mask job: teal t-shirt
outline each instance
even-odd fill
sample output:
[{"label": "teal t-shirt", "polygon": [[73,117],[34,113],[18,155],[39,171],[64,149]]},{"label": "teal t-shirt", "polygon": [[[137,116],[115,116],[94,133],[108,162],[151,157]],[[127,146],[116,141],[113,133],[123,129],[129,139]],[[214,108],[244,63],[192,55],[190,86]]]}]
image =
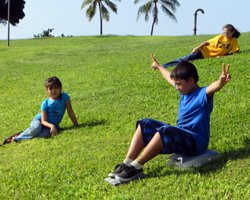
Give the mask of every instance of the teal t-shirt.
[{"label": "teal t-shirt", "polygon": [[[67,93],[61,93],[61,95],[58,99],[54,100],[53,100],[49,98],[45,99],[42,103],[41,108],[42,111],[47,112],[47,120],[48,122],[54,124],[58,129],[59,127],[59,125],[64,115],[66,108],[66,102],[71,99],[70,98]],[[39,120],[41,120],[41,113],[38,113],[35,118]]]}]

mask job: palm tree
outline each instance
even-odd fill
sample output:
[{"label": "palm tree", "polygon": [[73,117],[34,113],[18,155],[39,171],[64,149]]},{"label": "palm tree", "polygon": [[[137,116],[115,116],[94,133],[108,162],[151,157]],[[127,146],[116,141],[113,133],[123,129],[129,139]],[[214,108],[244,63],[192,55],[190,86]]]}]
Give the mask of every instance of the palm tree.
[{"label": "palm tree", "polygon": [[[161,8],[165,14],[175,21],[177,22],[177,20],[174,14],[172,13],[176,11],[176,7],[179,7],[180,5],[178,1],[179,0],[149,0],[149,1],[140,7],[139,7],[137,15],[137,19],[143,14],[145,14],[145,21],[148,21],[150,12],[152,12],[153,16],[153,21],[151,29],[151,36],[153,35],[154,25],[157,24],[158,24],[158,16],[159,12],[158,8],[158,4],[161,4]],[[134,0],[134,4],[138,3],[141,0]]]},{"label": "palm tree", "polygon": [[[89,6],[86,11],[86,16],[89,20],[90,22],[92,18],[93,18],[96,13],[96,9],[97,5],[99,9],[100,25],[100,35],[102,35],[102,23],[103,19],[107,21],[109,21],[109,12],[107,8],[107,7],[117,14],[117,6],[112,1],[108,0],[84,0],[81,7],[82,10],[85,6],[89,5]],[[115,1],[119,1],[121,0],[117,0]],[[105,6],[106,4],[106,8]]]}]

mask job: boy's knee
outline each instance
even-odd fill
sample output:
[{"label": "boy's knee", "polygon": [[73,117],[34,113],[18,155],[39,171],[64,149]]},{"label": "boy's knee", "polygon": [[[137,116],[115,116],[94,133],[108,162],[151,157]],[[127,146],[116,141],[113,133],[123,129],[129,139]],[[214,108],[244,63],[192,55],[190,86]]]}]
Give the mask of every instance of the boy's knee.
[{"label": "boy's knee", "polygon": [[139,125],[142,129],[143,126],[144,128],[147,123],[148,125],[149,119],[148,118],[144,118],[139,120],[136,122],[136,129]]},{"label": "boy's knee", "polygon": [[145,119],[140,120],[143,125],[151,123],[152,119],[148,118],[143,118]]},{"label": "boy's knee", "polygon": [[172,127],[168,125],[165,125],[163,126],[159,128],[158,127],[158,132],[166,133],[170,133],[174,130],[173,129]]}]

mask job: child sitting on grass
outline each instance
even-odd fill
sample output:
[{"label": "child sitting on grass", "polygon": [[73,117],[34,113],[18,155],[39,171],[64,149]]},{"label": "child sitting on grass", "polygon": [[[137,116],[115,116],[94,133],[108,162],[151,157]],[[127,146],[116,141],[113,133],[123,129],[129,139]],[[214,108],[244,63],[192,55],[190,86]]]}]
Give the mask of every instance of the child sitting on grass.
[{"label": "child sitting on grass", "polygon": [[159,64],[155,57],[152,54],[152,67],[157,70],[159,70],[163,77],[180,92],[179,112],[178,113],[177,126],[172,126],[166,123],[147,118],[137,121],[137,127],[131,143],[124,161],[116,166],[114,172],[110,173],[109,177],[114,178],[122,182],[128,182],[135,179],[140,176],[144,164],[159,154],[169,154],[176,153],[188,156],[198,155],[204,153],[208,147],[210,135],[210,114],[213,108],[213,94],[223,88],[226,83],[230,81],[229,69],[229,65],[222,64],[222,72],[218,80],[206,87],[200,87],[197,83],[199,78],[196,68],[192,63],[185,61],[178,63],[176,67],[171,72]]},{"label": "child sitting on grass", "polygon": [[79,126],[71,104],[70,98],[67,94],[62,92],[62,86],[61,81],[56,77],[54,76],[49,78],[45,82],[45,87],[49,97],[42,102],[41,108],[41,112],[37,114],[31,123],[29,128],[19,134],[15,134],[15,135],[5,140],[4,144],[14,141],[18,142],[22,140],[31,139],[35,137],[46,138],[50,137],[57,134],[60,129],[59,125],[64,115],[66,109],[71,120],[75,126]]}]

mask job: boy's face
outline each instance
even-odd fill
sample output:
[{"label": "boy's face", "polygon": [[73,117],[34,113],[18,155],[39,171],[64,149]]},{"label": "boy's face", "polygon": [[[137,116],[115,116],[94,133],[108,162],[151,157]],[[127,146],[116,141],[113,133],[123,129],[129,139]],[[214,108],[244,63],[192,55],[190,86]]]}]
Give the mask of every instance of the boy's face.
[{"label": "boy's face", "polygon": [[189,80],[187,81],[183,79],[172,79],[174,82],[175,88],[183,94],[186,95],[184,94],[188,94],[194,91],[194,90],[197,86],[197,84],[195,83],[193,78],[189,78],[191,79],[187,79]]},{"label": "boy's face", "polygon": [[54,86],[51,86],[47,88],[47,92],[50,98],[54,100],[58,98],[61,93],[61,88],[56,85],[52,85]]}]

